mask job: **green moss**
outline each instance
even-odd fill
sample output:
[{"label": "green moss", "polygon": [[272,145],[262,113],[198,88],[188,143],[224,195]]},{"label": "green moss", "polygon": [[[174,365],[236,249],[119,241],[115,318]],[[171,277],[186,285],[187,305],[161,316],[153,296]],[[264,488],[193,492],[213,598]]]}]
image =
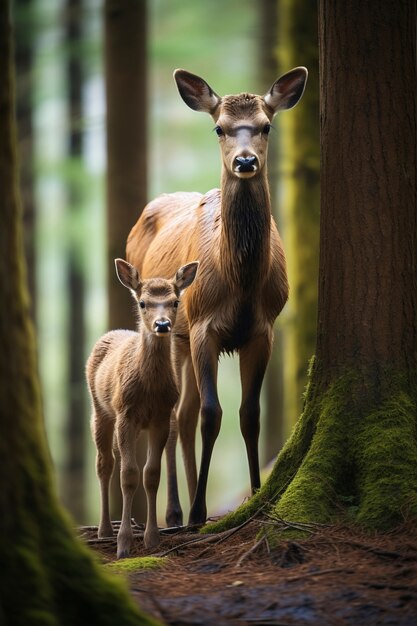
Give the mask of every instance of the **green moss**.
[{"label": "green moss", "polygon": [[391,528],[408,517],[417,515],[417,439],[416,404],[412,396],[399,389],[395,393],[362,420],[356,440],[356,462],[358,470],[358,483],[360,495],[357,520],[362,526],[384,530]]},{"label": "green moss", "polygon": [[142,570],[161,568],[166,562],[166,558],[160,557],[138,557],[136,558],[128,558],[119,560],[105,565],[105,568],[113,572],[130,573]]},{"label": "green moss", "polygon": [[339,486],[343,481],[344,471],[349,460],[349,435],[352,410],[351,399],[348,390],[351,386],[351,379],[342,377],[328,391],[314,398],[311,403],[306,403],[305,411],[301,417],[300,422],[317,415],[317,425],[308,450],[299,466],[294,478],[274,508],[277,514],[282,518],[291,521],[302,521],[328,522],[331,517],[338,498]]}]

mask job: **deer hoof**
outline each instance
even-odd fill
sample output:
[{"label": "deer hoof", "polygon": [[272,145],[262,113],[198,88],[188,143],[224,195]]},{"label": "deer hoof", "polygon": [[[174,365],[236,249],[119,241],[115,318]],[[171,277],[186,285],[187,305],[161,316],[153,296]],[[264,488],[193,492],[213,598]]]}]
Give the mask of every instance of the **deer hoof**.
[{"label": "deer hoof", "polygon": [[125,548],[126,549],[119,549],[118,547],[117,554],[117,559],[123,559],[128,557],[129,555],[130,550]]},{"label": "deer hoof", "polygon": [[112,537],[113,535],[113,530],[112,525],[110,525],[104,524],[99,526],[98,531],[98,538],[103,538]]},{"label": "deer hoof", "polygon": [[183,515],[181,509],[177,509],[167,512],[166,517],[166,521],[167,527],[171,527],[182,526],[183,524]]},{"label": "deer hoof", "polygon": [[147,549],[151,549],[155,548],[159,545],[160,541],[160,535],[158,530],[156,529],[146,529],[144,535],[144,544]]},{"label": "deer hoof", "polygon": [[188,522],[190,526],[201,526],[206,523],[207,515],[207,511],[205,507],[198,508],[193,506],[190,511],[189,518],[189,522]]},{"label": "deer hoof", "polygon": [[133,541],[133,533],[124,533],[119,531],[117,539],[117,559],[124,558],[128,558],[130,551]]}]

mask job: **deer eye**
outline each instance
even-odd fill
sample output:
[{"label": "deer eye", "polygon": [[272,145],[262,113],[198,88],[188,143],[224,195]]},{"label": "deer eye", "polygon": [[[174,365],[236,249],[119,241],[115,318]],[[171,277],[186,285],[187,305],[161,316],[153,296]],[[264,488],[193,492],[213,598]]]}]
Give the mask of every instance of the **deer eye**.
[{"label": "deer eye", "polygon": [[271,125],[269,123],[265,125],[262,132],[267,135],[267,133],[268,135],[271,129]]},{"label": "deer eye", "polygon": [[224,135],[224,133],[221,127],[220,126],[216,126],[214,129],[214,130],[218,136],[220,136]]},{"label": "deer eye", "polygon": [[174,308],[178,308],[178,307],[180,303],[180,302],[181,301],[178,300],[174,301],[174,305],[173,303]]},{"label": "deer eye", "polygon": [[140,308],[144,309],[146,306],[144,301],[142,300],[140,300],[139,303]]}]

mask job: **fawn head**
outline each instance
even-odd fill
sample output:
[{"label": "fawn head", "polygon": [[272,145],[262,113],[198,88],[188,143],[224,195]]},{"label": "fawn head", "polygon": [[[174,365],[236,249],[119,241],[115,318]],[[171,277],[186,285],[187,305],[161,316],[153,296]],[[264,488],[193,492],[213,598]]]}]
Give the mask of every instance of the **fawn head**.
[{"label": "fawn head", "polygon": [[246,93],[235,95],[218,96],[202,78],[181,69],[175,71],[174,76],[180,95],[188,106],[194,110],[210,113],[216,125],[214,129],[219,138],[223,166],[227,174],[241,179],[254,177],[262,172],[266,164],[268,136],[274,115],[279,111],[294,107],[300,99],[304,91],[308,73],[306,68],[298,66],[276,80],[268,92],[263,96]]},{"label": "fawn head", "polygon": [[136,268],[123,259],[115,259],[116,273],[121,283],[130,290],[138,306],[140,321],[149,332],[162,337],[169,336],[175,324],[181,294],[195,280],[199,262],[193,262],[183,266],[177,271],[173,279],[169,280],[162,278],[141,279]]}]

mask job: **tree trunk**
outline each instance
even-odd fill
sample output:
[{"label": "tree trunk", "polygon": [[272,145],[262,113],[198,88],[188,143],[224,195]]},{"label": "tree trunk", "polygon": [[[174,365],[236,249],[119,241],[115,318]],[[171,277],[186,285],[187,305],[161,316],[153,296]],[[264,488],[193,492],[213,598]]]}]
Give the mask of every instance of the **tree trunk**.
[{"label": "tree trunk", "polygon": [[[107,219],[108,244],[107,255],[109,312],[109,329],[134,328],[134,317],[130,294],[121,287],[114,270],[114,258],[119,257],[125,258],[125,248],[127,236],[147,201],[147,146],[146,133],[147,125],[146,6],[146,0],[105,0],[105,61],[107,117]],[[120,519],[121,507],[121,493],[119,481],[119,470],[117,466],[113,476],[111,492],[111,503],[112,517]],[[144,522],[146,518],[146,504],[144,491],[141,483],[136,493],[132,512],[136,520]],[[146,456],[146,441],[141,438],[138,447],[139,466],[142,471]]]},{"label": "tree trunk", "polygon": [[317,320],[317,301],[320,191],[319,116],[318,18],[316,0],[280,0],[279,23],[279,57],[280,73],[300,64],[307,66],[309,71],[307,88],[300,105],[288,114],[279,117],[279,128],[282,148],[280,161],[282,214],[285,218],[285,241],[290,289],[290,296],[286,311],[284,375],[286,432],[287,436],[301,413],[303,404],[303,394],[307,382],[306,369],[315,348]]},{"label": "tree trunk", "polygon": [[18,138],[20,161],[20,186],[23,209],[25,254],[27,263],[28,286],[31,299],[31,310],[32,318],[36,321],[36,209],[34,193],[34,178],[33,174],[34,152],[32,110],[33,78],[33,16],[34,4],[33,0],[15,0],[14,7],[16,30],[16,46],[15,55],[17,72],[16,81],[17,99],[16,97],[18,128]]},{"label": "tree trunk", "polygon": [[[70,234],[68,241],[67,266],[68,318],[67,336],[68,356],[68,410],[65,427],[65,456],[62,483],[62,497],[65,505],[79,523],[85,522],[86,456],[86,440],[87,426],[85,382],[85,325],[84,316],[85,284],[79,233],[75,232]],[[82,30],[82,0],[67,0],[66,11],[66,26],[68,105],[69,128],[68,151],[68,159],[74,173],[81,162],[83,149],[82,108],[83,72],[81,54]],[[67,194],[68,210],[74,223],[84,208],[83,201],[82,180],[72,175],[67,182]]]},{"label": "tree trunk", "polygon": [[224,521],[223,525],[235,525],[268,501],[276,514],[288,520],[325,522],[339,517],[344,507],[348,518],[372,529],[388,529],[417,514],[416,367],[417,363],[416,184],[417,159],[416,80],[416,6],[414,1],[374,3],[321,0],[319,7],[322,169],[321,174],[321,215],[317,355],[312,364],[304,411],[290,439],[278,458],[269,480],[252,500]]},{"label": "tree trunk", "polygon": [[2,226],[0,230],[0,248],[2,252],[0,263],[0,336],[1,343],[0,358],[0,455],[2,462],[0,477],[0,551],[3,559],[0,574],[0,622],[11,626],[20,625],[77,626],[81,623],[105,626],[152,624],[156,622],[141,616],[127,593],[110,580],[93,558],[89,550],[74,537],[71,525],[58,503],[53,484],[50,458],[46,443],[36,362],[34,333],[29,313],[30,305],[27,288],[23,248],[22,219],[17,182],[16,137],[12,67],[12,52],[9,2],[1,2],[0,7],[0,73],[2,84],[0,95],[0,177]]},{"label": "tree trunk", "polygon": [[[277,454],[284,444],[284,419],[283,356],[283,334],[280,317],[275,328],[274,348],[266,373],[264,387],[265,409],[264,422],[262,430],[263,450],[263,464],[269,463]],[[264,93],[275,81],[279,75],[277,58],[278,30],[278,0],[262,0],[259,6],[260,18],[259,61],[260,68],[259,93]],[[278,137],[274,134],[269,138],[268,157],[268,177],[272,203],[272,211],[279,228],[281,227],[281,213],[278,201],[279,174],[278,169],[280,146],[278,142]]]}]

